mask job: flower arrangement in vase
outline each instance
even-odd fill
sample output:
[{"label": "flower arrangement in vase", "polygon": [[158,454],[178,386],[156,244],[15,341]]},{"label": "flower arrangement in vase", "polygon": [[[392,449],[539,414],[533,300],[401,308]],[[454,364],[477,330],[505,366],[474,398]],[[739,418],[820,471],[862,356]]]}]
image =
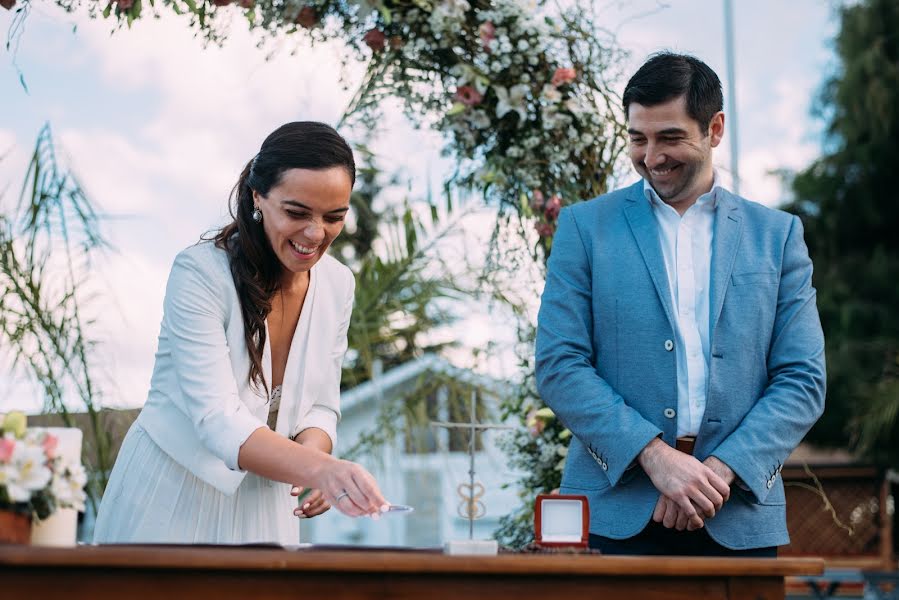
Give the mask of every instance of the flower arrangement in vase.
[{"label": "flower arrangement in vase", "polygon": [[84,489],[87,479],[86,474],[80,462],[58,452],[59,438],[50,432],[37,429],[28,429],[26,416],[18,411],[0,416],[0,494],[0,543],[28,543],[31,535],[31,524],[46,519],[59,509],[68,508],[83,512],[86,498]]}]

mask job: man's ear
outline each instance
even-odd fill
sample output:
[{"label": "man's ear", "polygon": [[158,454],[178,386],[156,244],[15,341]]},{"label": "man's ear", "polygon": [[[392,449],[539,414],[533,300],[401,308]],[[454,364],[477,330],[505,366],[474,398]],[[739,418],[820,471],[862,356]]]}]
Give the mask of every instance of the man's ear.
[{"label": "man's ear", "polygon": [[725,116],[723,111],[718,111],[712,118],[709,124],[708,135],[709,133],[711,147],[717,147],[720,143],[724,135],[725,129]]}]

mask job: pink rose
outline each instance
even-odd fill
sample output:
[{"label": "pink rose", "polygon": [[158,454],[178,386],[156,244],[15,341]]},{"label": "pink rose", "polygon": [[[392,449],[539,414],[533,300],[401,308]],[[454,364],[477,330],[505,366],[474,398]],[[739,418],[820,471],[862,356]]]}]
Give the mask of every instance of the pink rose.
[{"label": "pink rose", "polygon": [[48,459],[52,459],[55,458],[59,440],[57,437],[49,434],[46,434],[42,442],[42,447]]},{"label": "pink rose", "polygon": [[134,0],[115,0],[118,10],[123,11],[127,11],[133,6]]},{"label": "pink rose", "polygon": [[318,16],[314,7],[310,6],[304,6],[299,12],[295,20],[296,23],[307,29],[311,29],[318,23]]},{"label": "pink rose", "polygon": [[246,9],[250,9],[254,7],[255,5],[255,0],[239,0],[238,3],[240,7]]},{"label": "pink rose", "polygon": [[534,212],[538,212],[543,210],[545,202],[545,198],[543,194],[540,190],[534,190],[531,198],[530,207]]},{"label": "pink rose", "polygon": [[478,29],[478,32],[483,48],[489,52],[489,45],[492,40],[496,39],[496,29],[494,25],[490,20],[480,25]]},{"label": "pink rose", "polygon": [[552,77],[551,84],[556,87],[573,82],[577,76],[575,69],[571,68],[566,68],[558,67]]},{"label": "pink rose", "polygon": [[557,218],[560,212],[561,208],[561,199],[557,195],[553,195],[550,199],[546,204],[544,210],[544,214],[547,220],[551,221]]},{"label": "pink rose", "polygon": [[538,233],[541,238],[545,238],[552,237],[555,228],[552,224],[548,223],[537,223],[535,227]]},{"label": "pink rose", "polygon": [[15,440],[6,438],[0,438],[0,463],[8,463],[13,453],[16,444]]},{"label": "pink rose", "polygon": [[232,0],[212,0],[212,2],[215,6],[220,7],[226,6],[230,4],[231,4]]},{"label": "pink rose", "polygon": [[0,6],[8,10],[10,10],[15,6],[16,2],[16,0],[0,0]]},{"label": "pink rose", "polygon": [[467,106],[474,106],[480,104],[484,98],[473,86],[460,86],[455,93],[454,98],[456,100]]},{"label": "pink rose", "polygon": [[363,37],[363,42],[374,52],[380,52],[384,50],[386,46],[386,35],[381,31],[377,29],[370,29]]}]

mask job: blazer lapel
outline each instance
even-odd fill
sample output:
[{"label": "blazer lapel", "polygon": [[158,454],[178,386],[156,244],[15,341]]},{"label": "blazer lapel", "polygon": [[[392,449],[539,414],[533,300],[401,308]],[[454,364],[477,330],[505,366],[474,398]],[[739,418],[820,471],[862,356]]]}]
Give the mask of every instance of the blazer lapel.
[{"label": "blazer lapel", "polygon": [[660,244],[658,226],[649,201],[643,193],[643,182],[641,179],[636,185],[632,186],[625,212],[628,223],[649,273],[672,330],[676,329],[667,272],[665,267]]},{"label": "blazer lapel", "polygon": [[722,190],[715,218],[710,274],[710,339],[714,339],[715,329],[722,310],[724,300],[729,284],[734,263],[740,243],[742,232],[742,216],[739,204],[730,193]]}]

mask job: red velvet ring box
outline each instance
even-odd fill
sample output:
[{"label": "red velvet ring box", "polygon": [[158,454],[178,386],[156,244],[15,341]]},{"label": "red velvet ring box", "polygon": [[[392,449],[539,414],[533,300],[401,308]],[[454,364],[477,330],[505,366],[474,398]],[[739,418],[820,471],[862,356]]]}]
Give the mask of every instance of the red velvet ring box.
[{"label": "red velvet ring box", "polygon": [[589,531],[589,509],[587,497],[582,495],[557,495],[539,494],[536,499],[534,512],[535,526],[535,543],[541,547],[568,547],[587,548]]}]

